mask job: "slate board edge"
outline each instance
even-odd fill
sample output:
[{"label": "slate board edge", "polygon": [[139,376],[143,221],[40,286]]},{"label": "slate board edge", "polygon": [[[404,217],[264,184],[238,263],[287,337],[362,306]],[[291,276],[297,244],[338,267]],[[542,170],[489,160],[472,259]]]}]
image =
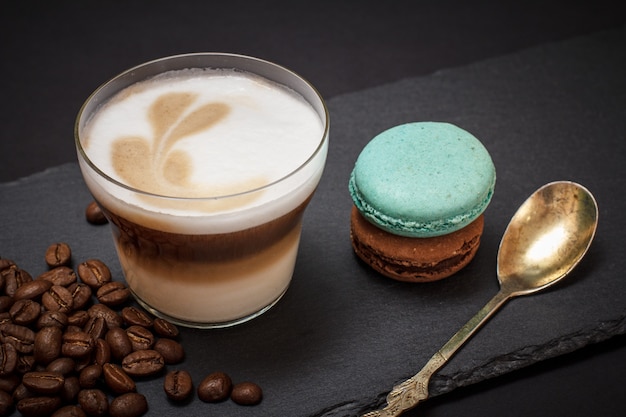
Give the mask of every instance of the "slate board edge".
[{"label": "slate board edge", "polygon": [[[581,331],[555,338],[543,345],[530,346],[493,358],[489,361],[477,367],[460,369],[462,371],[452,375],[446,375],[445,370],[434,375],[429,384],[429,397],[432,398],[449,393],[456,389],[499,377],[537,363],[576,351],[590,345],[606,341],[616,336],[626,334],[626,315],[612,320],[599,321],[596,326],[583,329]],[[360,415],[367,412],[385,406],[388,390],[379,394],[374,401],[366,402],[347,402],[328,408],[310,416],[311,417],[337,417],[349,415]],[[404,379],[396,382],[399,383],[413,375],[407,375]],[[415,373],[420,370],[416,368]]]}]

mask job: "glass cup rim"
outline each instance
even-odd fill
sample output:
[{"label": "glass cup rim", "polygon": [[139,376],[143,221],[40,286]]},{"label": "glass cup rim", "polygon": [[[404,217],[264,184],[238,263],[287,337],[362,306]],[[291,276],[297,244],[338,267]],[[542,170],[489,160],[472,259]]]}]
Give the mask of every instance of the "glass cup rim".
[{"label": "glass cup rim", "polygon": [[[166,56],[141,63],[121,72],[99,85],[87,98],[81,106],[76,118],[74,126],[74,137],[75,145],[81,157],[93,171],[106,181],[116,186],[138,194],[154,198],[183,201],[223,200],[253,194],[270,188],[287,180],[309,165],[324,148],[329,136],[329,111],[325,101],[318,90],[307,80],[295,72],[283,66],[267,60],[242,54],[215,52],[197,52]],[[323,110],[323,121],[324,128],[319,143],[311,155],[296,168],[283,176],[265,185],[236,193],[210,196],[192,197],[169,196],[138,189],[113,178],[98,167],[88,156],[83,148],[80,138],[81,122],[87,107],[104,89],[120,79],[138,70],[165,62],[184,58],[209,56],[243,60],[267,66],[291,75],[303,83],[314,95],[319,101]],[[197,68],[231,68],[237,70],[238,68],[225,66],[217,67],[206,66]],[[292,87],[280,83],[276,81],[271,81],[291,89],[295,91]],[[252,71],[241,70],[256,75]],[[149,78],[149,77],[135,81],[139,82]],[[310,101],[303,97],[311,105]],[[156,73],[151,76],[160,74]]]}]

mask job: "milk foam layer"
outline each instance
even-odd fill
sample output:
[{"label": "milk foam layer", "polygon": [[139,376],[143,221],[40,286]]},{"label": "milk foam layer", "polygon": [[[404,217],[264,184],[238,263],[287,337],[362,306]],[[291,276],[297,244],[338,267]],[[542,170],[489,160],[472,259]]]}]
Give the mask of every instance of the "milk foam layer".
[{"label": "milk foam layer", "polygon": [[[85,154],[98,169],[120,183],[145,192],[175,198],[163,199],[137,194],[93,175],[85,180],[97,182],[99,187],[108,191],[96,196],[104,204],[124,212],[134,211],[133,206],[143,206],[165,230],[169,215],[197,217],[185,227],[185,219],[176,219],[177,226],[198,232],[198,217],[207,217],[205,228],[220,232],[253,226],[282,214],[308,197],[319,180],[325,157],[303,166],[316,152],[325,155],[326,141],[320,149],[325,127],[316,111],[303,98],[293,91],[259,77],[238,71],[222,69],[195,69],[169,72],[133,85],[122,91],[101,107],[81,132],[81,141]],[[229,215],[231,219],[209,220],[207,214],[241,212],[243,217]],[[255,220],[245,218],[244,212],[255,208]],[[236,194],[241,196],[214,199]],[[117,202],[107,195],[116,196]],[[259,192],[248,192],[260,188]]]}]

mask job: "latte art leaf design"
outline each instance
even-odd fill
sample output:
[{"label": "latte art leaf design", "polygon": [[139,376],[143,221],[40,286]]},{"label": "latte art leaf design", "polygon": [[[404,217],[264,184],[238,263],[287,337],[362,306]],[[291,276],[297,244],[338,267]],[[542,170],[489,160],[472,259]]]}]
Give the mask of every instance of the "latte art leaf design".
[{"label": "latte art leaf design", "polygon": [[150,192],[175,196],[189,196],[189,188],[193,185],[190,180],[193,169],[191,156],[182,150],[174,148],[177,143],[184,138],[210,128],[226,117],[231,110],[226,103],[216,102],[204,104],[195,109],[191,108],[198,98],[193,93],[169,93],[160,96],[149,107],[147,116],[153,131],[153,138],[146,138],[135,136],[120,137],[113,142],[112,159],[116,173],[127,183],[137,188]]}]

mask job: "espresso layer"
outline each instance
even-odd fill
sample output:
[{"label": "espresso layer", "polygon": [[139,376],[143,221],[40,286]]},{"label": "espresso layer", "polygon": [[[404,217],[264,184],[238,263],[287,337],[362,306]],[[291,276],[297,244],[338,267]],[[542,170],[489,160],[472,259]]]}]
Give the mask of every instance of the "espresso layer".
[{"label": "espresso layer", "polygon": [[116,214],[104,206],[103,210],[112,225],[114,236],[125,257],[133,257],[136,262],[154,263],[171,261],[200,263],[229,261],[244,258],[259,252],[281,240],[295,228],[299,225],[304,211],[309,202],[310,198],[288,213],[267,223],[251,228],[230,233],[206,234],[182,234],[167,232],[135,223]]}]

